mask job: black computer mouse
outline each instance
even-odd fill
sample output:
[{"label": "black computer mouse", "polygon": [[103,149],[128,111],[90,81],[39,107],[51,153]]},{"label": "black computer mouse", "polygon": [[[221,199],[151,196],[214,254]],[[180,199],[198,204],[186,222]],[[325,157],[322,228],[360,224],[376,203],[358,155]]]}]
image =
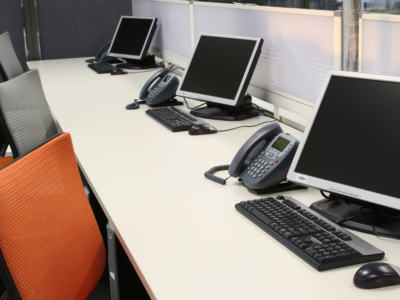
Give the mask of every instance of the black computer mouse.
[{"label": "black computer mouse", "polygon": [[111,75],[119,75],[128,74],[128,72],[123,69],[114,69],[111,73]]},{"label": "black computer mouse", "polygon": [[400,268],[396,266],[390,264],[384,263],[368,263],[360,268],[356,273],[354,277],[353,282],[357,287],[365,289],[371,289],[378,288],[400,284]]},{"label": "black computer mouse", "polygon": [[198,124],[200,125],[195,125],[190,128],[188,132],[191,135],[200,135],[217,133],[217,129],[208,124]]}]

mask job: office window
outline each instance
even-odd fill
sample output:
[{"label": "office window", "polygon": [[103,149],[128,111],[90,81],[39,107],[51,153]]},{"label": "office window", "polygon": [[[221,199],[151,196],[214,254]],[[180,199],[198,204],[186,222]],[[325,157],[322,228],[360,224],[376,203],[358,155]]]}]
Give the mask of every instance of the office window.
[{"label": "office window", "polygon": [[218,0],[209,1],[205,0],[198,0],[200,1],[207,2],[230,3],[234,2],[238,5],[248,5],[255,4],[261,6],[281,7],[292,8],[319,9],[318,10],[342,10],[342,0],[236,0],[238,1]]},{"label": "office window", "polygon": [[[282,7],[291,8],[318,9],[316,10],[343,10],[343,0],[238,0],[234,1],[224,0],[197,0],[200,1],[207,2],[228,3],[232,3],[232,2],[245,5],[256,4],[260,6]],[[395,14],[400,14],[400,0],[363,0],[364,12],[378,13]]]}]

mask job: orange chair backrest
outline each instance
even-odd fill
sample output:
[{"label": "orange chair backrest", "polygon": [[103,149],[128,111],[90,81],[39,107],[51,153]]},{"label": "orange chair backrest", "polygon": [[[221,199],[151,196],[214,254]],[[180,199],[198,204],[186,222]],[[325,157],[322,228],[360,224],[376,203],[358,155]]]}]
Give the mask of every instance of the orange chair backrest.
[{"label": "orange chair backrest", "polygon": [[4,259],[21,299],[58,299],[86,299],[99,281],[103,273],[106,261],[104,244],[81,181],[73,148],[70,133],[64,133],[52,139],[40,147],[17,159],[12,163],[0,170],[0,246]]}]

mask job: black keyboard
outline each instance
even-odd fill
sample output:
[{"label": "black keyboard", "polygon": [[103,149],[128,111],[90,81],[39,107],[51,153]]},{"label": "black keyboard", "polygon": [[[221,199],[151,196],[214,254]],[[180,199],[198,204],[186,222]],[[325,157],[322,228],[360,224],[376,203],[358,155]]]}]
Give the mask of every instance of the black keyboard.
[{"label": "black keyboard", "polygon": [[90,63],[92,64],[88,64],[88,67],[92,69],[94,71],[99,74],[102,74],[111,73],[114,69],[115,71],[116,67],[108,63]]},{"label": "black keyboard", "polygon": [[277,196],[276,198],[269,197],[255,200],[243,201],[235,205],[237,210],[282,244],[316,269],[320,271],[379,260],[383,258],[385,253],[348,231],[325,218],[294,199],[290,197]]},{"label": "black keyboard", "polygon": [[188,131],[192,126],[202,124],[209,124],[202,120],[197,118],[193,116],[189,113],[179,108],[173,107],[165,107],[161,108],[148,109],[145,113],[166,127],[173,132]]}]

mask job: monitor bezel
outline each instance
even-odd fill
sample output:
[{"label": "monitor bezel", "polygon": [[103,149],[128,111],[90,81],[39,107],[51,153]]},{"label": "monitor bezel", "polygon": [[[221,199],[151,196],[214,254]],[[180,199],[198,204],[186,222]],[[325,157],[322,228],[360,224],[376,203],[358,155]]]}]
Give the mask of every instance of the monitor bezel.
[{"label": "monitor bezel", "polygon": [[[200,33],[200,36],[193,51],[190,59],[185,70],[177,90],[177,95],[182,97],[209,102],[211,102],[229,106],[237,106],[241,102],[240,96],[242,93],[243,88],[248,76],[252,66],[258,49],[262,38],[228,35],[218,34],[204,33]],[[252,54],[250,58],[241,82],[238,89],[234,99],[230,99],[195,93],[183,90],[181,88],[184,82],[187,73],[189,69],[195,53],[200,41],[203,36],[236,39],[249,40],[256,41]],[[234,61],[232,63],[234,66]],[[212,68],[209,69],[212,71]]]},{"label": "monitor bezel", "polygon": [[[110,56],[118,58],[124,58],[128,59],[141,60],[146,53],[144,53],[148,48],[147,46],[149,42],[149,38],[151,37],[151,33],[156,25],[156,22],[157,18],[153,17],[145,17],[125,16],[121,16],[116,30],[114,34],[113,38],[110,44],[109,50],[107,55]],[[152,22],[150,27],[145,41],[141,50],[141,51],[140,55],[132,55],[120,53],[111,52],[115,39],[123,19],[143,19],[152,20]]]},{"label": "monitor bezel", "polygon": [[299,184],[315,188],[321,190],[338,194],[348,197],[395,209],[400,210],[400,199],[390,196],[343,184],[327,180],[296,172],[295,171],[313,124],[317,115],[329,83],[332,76],[348,77],[352,78],[400,83],[400,77],[397,77],[382,75],[359,73],[342,71],[329,71],[323,84],[317,100],[315,104],[307,125],[302,137],[300,144],[297,150],[287,175],[288,180]]}]

